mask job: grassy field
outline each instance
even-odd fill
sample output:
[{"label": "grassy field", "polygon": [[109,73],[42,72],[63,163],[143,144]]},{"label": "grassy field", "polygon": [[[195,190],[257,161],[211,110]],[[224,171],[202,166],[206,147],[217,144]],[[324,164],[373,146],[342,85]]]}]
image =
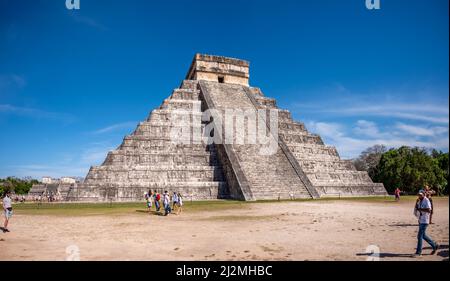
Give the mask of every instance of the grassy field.
[{"label": "grassy field", "polygon": [[[104,215],[108,214],[115,215],[140,214],[145,214],[147,211],[144,200],[143,202],[115,203],[44,203],[40,204],[34,203],[19,203],[14,205],[15,214],[38,215],[49,215],[74,216]],[[249,207],[253,204],[261,204],[281,202],[305,202],[312,201],[312,199],[298,199],[296,200],[270,200],[247,202],[242,201],[226,200],[196,201],[185,201],[183,208],[184,212],[204,212],[231,209],[244,209]],[[364,202],[374,202],[385,203],[394,202],[394,198],[390,195],[385,197],[369,197],[347,198],[324,198],[313,200],[316,202],[343,201]],[[417,196],[403,196],[400,200],[413,202]],[[448,200],[448,197],[442,197],[435,200]]]}]

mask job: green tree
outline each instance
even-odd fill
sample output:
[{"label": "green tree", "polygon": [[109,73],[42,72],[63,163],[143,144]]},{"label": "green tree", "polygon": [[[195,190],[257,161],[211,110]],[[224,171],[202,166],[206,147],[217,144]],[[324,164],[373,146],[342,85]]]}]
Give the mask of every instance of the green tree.
[{"label": "green tree", "polygon": [[409,193],[414,193],[428,184],[439,193],[443,193],[447,184],[447,180],[444,172],[440,167],[438,159],[429,155],[425,149],[416,147],[414,148],[404,146],[397,149],[391,149],[382,155],[372,179],[377,182],[382,182],[388,191],[392,192],[395,188],[399,187],[400,189]]},{"label": "green tree", "polygon": [[29,178],[21,179],[14,177],[8,177],[5,179],[0,179],[0,194],[3,195],[6,190],[14,191],[17,194],[27,194],[30,190],[33,184],[40,183],[37,180]]},{"label": "green tree", "polygon": [[431,154],[434,159],[436,159],[441,170],[443,171],[446,182],[445,186],[443,186],[443,193],[448,194],[449,171],[449,155],[448,151],[447,153],[440,152],[442,151],[433,150]]}]

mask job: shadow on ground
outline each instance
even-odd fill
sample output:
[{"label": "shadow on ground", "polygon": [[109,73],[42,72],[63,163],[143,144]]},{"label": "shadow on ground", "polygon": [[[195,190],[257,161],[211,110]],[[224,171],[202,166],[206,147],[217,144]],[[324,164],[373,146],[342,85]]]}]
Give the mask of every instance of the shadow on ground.
[{"label": "shadow on ground", "polygon": [[164,216],[164,213],[162,212],[153,211],[143,210],[136,210],[136,212],[141,213],[145,213],[153,215]]},{"label": "shadow on ground", "polygon": [[[379,253],[379,258],[413,258],[415,257],[411,254],[391,253]],[[448,261],[449,257],[449,245],[447,244],[445,245],[439,245],[438,250],[436,254],[438,256],[444,258],[444,261]],[[376,256],[372,253],[357,253],[356,256],[365,256],[369,257],[370,256],[374,257]],[[424,247],[423,250],[427,250],[431,251],[433,249],[430,247]],[[429,254],[424,254],[423,252],[424,257],[425,256],[431,255]]]},{"label": "shadow on ground", "polygon": [[[387,253],[379,253],[378,257],[381,258],[393,258],[397,257],[406,258],[413,258],[413,255],[411,254],[405,254]],[[372,253],[357,253],[356,256],[365,256],[370,257],[368,256],[375,257],[376,257],[376,255]]]},{"label": "shadow on ground", "polygon": [[418,224],[392,224],[388,226],[395,227],[418,227]]}]

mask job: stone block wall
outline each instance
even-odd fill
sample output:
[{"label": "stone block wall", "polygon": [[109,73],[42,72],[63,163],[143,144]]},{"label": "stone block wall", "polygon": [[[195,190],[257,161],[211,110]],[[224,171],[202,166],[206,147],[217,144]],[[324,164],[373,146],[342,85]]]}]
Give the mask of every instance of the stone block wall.
[{"label": "stone block wall", "polygon": [[[308,132],[303,123],[293,120],[290,111],[278,108],[276,100],[265,96],[259,88],[248,86],[249,65],[247,61],[223,57],[196,54],[185,79],[158,108],[154,109],[144,121],[139,123],[133,133],[124,137],[122,144],[108,153],[102,165],[91,168],[84,182],[70,187],[62,187],[61,191],[69,201],[134,201],[143,200],[145,192],[149,190],[179,192],[188,200],[204,200],[222,198],[230,198],[242,200],[286,199],[295,198],[316,198],[320,196],[362,196],[387,194],[382,184],[373,183],[366,172],[357,171],[350,161],[340,159],[336,148],[325,145],[320,136]],[[227,137],[222,137],[221,143],[210,144],[206,142],[220,132],[207,131],[213,126],[220,128],[227,125],[227,119],[219,117],[229,110],[239,110],[263,118],[265,122],[256,124],[256,129],[268,129],[265,138],[274,144],[274,151],[270,154],[260,153],[268,144],[247,142],[254,136],[248,125],[233,123],[233,143],[222,143]],[[268,113],[263,114],[258,110],[275,111],[278,118],[276,131],[269,125]],[[209,120],[201,120],[208,109],[218,110],[219,115]],[[39,192],[44,187],[36,186],[33,191]]]},{"label": "stone block wall", "polygon": [[[217,157],[217,152],[214,146],[201,142],[193,143],[194,134],[202,135],[204,128],[201,119],[201,103],[196,83],[192,81],[184,81],[181,86],[173,91],[169,98],[164,101],[158,109],[153,110],[147,119],[139,124],[132,134],[125,137],[122,143],[116,150],[110,151],[102,165],[91,168],[83,184],[79,184],[68,194],[68,200],[79,201],[134,201],[143,200],[145,192],[150,190],[175,192],[179,192],[186,198],[194,200],[204,200],[222,198],[229,198],[228,187],[224,178],[222,167]],[[189,131],[187,142],[173,137],[183,130]],[[181,115],[183,123],[179,122]]]}]

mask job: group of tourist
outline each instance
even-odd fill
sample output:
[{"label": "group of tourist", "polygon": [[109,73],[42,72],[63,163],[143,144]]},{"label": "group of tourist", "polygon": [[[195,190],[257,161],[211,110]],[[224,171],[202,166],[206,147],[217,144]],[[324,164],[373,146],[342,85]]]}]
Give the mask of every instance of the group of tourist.
[{"label": "group of tourist", "polygon": [[21,203],[25,203],[26,201],[26,197],[23,195],[16,195],[14,198],[14,202],[16,203],[20,202]]},{"label": "group of tourist", "polygon": [[55,194],[46,194],[48,195],[43,194],[43,195],[34,196],[32,199],[33,200],[37,203],[39,204],[46,201],[49,203],[63,201],[63,199],[59,194],[53,195]]},{"label": "group of tourist", "polygon": [[[162,195],[156,191],[149,190],[148,193],[145,193],[144,196],[147,204],[147,208],[150,213],[154,202],[156,212],[160,212],[161,208],[161,200],[164,210],[165,217],[173,212],[178,215],[182,212],[183,200],[181,193],[173,192],[173,196],[170,196],[169,192],[165,191]],[[171,202],[174,204],[171,206]]]}]

